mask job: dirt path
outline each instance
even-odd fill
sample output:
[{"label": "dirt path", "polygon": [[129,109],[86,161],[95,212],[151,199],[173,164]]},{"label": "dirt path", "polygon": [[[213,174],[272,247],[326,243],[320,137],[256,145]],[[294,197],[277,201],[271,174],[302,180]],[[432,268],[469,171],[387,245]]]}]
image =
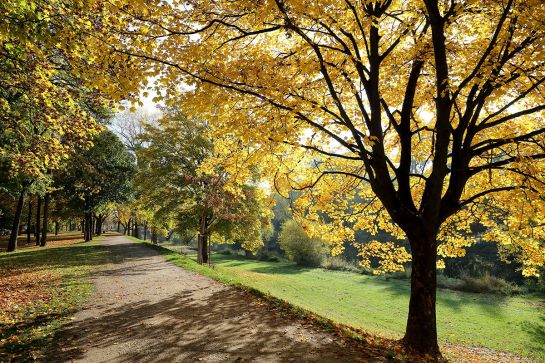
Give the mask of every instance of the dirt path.
[{"label": "dirt path", "polygon": [[57,341],[57,346],[48,360],[52,362],[80,361],[85,362],[254,362],[340,362],[373,361],[346,347],[338,345],[333,336],[291,319],[237,290],[223,285],[208,278],[182,269],[166,261],[154,251],[144,245],[134,243],[121,235],[106,238],[103,244],[112,251],[116,261],[95,274],[93,280],[96,288],[87,306],[75,315],[74,319],[62,333]]}]

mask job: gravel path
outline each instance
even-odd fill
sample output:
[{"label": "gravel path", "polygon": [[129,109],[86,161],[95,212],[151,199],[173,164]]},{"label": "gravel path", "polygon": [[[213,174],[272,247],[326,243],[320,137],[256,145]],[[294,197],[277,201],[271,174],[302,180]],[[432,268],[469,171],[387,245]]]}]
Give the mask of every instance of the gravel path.
[{"label": "gravel path", "polygon": [[221,284],[208,278],[180,268],[166,261],[158,253],[144,245],[135,243],[122,236],[111,236],[102,242],[115,256],[114,262],[94,274],[93,279],[95,290],[87,305],[82,311],[78,312],[57,339],[56,347],[47,360],[54,362],[78,361],[85,362],[332,362],[344,362],[371,361],[357,352],[336,342],[335,337],[317,328],[289,318],[245,293]]}]

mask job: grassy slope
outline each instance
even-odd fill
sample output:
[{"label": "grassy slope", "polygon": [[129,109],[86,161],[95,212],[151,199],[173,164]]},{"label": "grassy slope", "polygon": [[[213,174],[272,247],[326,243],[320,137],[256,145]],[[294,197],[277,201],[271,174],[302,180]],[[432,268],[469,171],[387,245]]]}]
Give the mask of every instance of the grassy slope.
[{"label": "grassy slope", "polygon": [[[4,278],[2,289],[13,289],[7,298],[10,309],[0,314],[0,361],[30,361],[40,357],[44,349],[51,341],[54,331],[61,327],[66,319],[77,307],[83,303],[91,291],[91,284],[86,278],[90,272],[98,266],[112,260],[108,250],[93,243],[77,243],[58,247],[53,245],[46,248],[27,248],[10,254],[4,253],[0,254],[0,270]],[[40,293],[29,301],[24,295],[33,295],[38,289]],[[44,277],[32,287],[32,282],[39,276]],[[30,282],[23,280],[24,276],[30,276]]]},{"label": "grassy slope", "polygon": [[[409,289],[407,281],[392,280],[388,281],[374,277],[354,273],[300,268],[290,263],[277,263],[256,261],[234,256],[213,255],[214,269],[197,265],[192,259],[172,253],[164,252],[170,260],[181,266],[209,276],[223,282],[248,286],[335,321],[359,328],[386,337],[398,338],[402,336],[407,316]],[[545,361],[545,300],[535,296],[505,297],[493,295],[464,293],[445,290],[438,290],[438,330],[441,341],[456,344],[482,346],[532,357],[539,361]]]}]

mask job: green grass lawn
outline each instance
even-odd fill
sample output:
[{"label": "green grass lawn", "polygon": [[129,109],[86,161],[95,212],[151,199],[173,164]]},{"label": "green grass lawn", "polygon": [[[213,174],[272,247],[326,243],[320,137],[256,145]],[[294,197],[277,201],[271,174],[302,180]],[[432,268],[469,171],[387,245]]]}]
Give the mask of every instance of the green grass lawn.
[{"label": "green grass lawn", "polygon": [[[183,267],[191,269],[227,283],[245,285],[337,322],[365,330],[371,333],[392,338],[401,338],[404,331],[408,308],[409,286],[406,280],[390,280],[348,272],[342,272],[317,269],[301,268],[286,262],[263,262],[236,256],[212,254],[214,269],[197,265],[193,260],[194,256],[188,258],[172,253],[165,252],[168,258]],[[545,361],[545,298],[531,295],[508,297],[495,295],[466,293],[440,289],[438,293],[437,312],[438,333],[442,342],[471,346],[481,346],[534,358],[538,361]]]},{"label": "green grass lawn", "polygon": [[36,247],[23,249],[13,253],[0,253],[0,275],[2,310],[0,314],[0,361],[18,362],[39,360],[47,346],[51,342],[55,331],[63,325],[67,318],[77,307],[83,303],[91,291],[92,286],[87,279],[88,274],[100,265],[111,262],[110,252],[105,248],[95,244],[96,240],[91,243],[75,243],[62,246],[51,245],[45,248]]}]

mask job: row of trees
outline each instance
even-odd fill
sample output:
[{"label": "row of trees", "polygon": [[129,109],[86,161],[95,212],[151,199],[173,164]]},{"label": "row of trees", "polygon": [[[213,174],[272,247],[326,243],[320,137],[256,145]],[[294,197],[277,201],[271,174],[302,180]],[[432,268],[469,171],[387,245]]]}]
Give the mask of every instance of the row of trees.
[{"label": "row of trees", "polygon": [[[1,197],[8,203],[3,204],[3,208],[13,208],[8,212],[16,211],[9,216],[4,216],[5,222],[11,222],[10,226],[11,230],[8,248],[8,252],[15,250],[17,245],[17,237],[21,230],[22,223],[22,216],[26,211],[27,217],[26,223],[27,243],[30,242],[31,227],[34,220],[36,245],[46,246],[47,234],[51,219],[55,221],[55,233],[59,228],[59,222],[67,221],[70,229],[78,227],[82,230],[86,241],[91,240],[94,234],[100,235],[103,228],[103,223],[113,210],[112,204],[128,202],[133,196],[132,178],[136,170],[134,159],[116,135],[109,131],[104,131],[93,138],[93,146],[88,149],[77,149],[74,154],[64,161],[55,172],[49,176],[47,191],[42,192],[31,187],[21,193],[14,203],[9,203],[10,197],[9,181],[3,184],[4,190]],[[36,211],[36,218],[32,218],[33,206]],[[72,224],[73,219],[78,222]],[[32,200],[36,201],[35,207]]]},{"label": "row of trees", "polygon": [[[113,9],[108,2],[97,1],[90,4],[52,0],[40,1],[27,1],[7,0],[0,3],[0,166],[2,202],[0,206],[0,215],[10,215],[8,210],[10,200],[16,200],[12,221],[8,250],[16,249],[18,226],[20,225],[26,197],[31,194],[43,200],[43,221],[48,221],[49,205],[54,195],[59,194],[57,190],[61,175],[68,171],[67,159],[90,148],[103,129],[103,125],[111,115],[112,101],[118,100],[137,89],[138,84],[129,80],[119,83],[114,80],[126,74],[126,67],[106,44],[97,41],[95,36],[103,30],[102,22],[109,18]],[[43,222],[42,244],[46,243],[47,222]],[[102,19],[91,16],[97,12],[102,13]]]}]

